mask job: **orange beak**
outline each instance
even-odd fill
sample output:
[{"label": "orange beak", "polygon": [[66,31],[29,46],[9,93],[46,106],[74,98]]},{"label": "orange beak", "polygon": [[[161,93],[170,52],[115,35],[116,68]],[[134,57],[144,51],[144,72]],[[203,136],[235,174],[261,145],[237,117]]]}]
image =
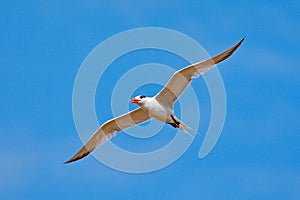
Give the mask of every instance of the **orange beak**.
[{"label": "orange beak", "polygon": [[139,103],[139,100],[135,98],[132,98],[130,101],[130,103]]}]

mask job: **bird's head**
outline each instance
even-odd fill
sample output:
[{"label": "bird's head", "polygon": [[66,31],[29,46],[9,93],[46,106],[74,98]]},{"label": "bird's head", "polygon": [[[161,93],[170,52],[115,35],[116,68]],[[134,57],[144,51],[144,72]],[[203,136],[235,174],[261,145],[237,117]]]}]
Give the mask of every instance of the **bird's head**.
[{"label": "bird's head", "polygon": [[142,104],[146,102],[144,101],[147,101],[148,97],[147,97],[143,95],[139,95],[135,97],[130,100],[130,103]]}]

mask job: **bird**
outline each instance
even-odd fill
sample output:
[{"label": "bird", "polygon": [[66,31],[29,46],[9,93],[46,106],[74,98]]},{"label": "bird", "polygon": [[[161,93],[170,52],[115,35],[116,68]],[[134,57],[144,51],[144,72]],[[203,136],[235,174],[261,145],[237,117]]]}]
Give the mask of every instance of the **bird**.
[{"label": "bird", "polygon": [[64,163],[70,163],[81,159],[85,157],[98,147],[106,142],[116,135],[116,133],[136,125],[147,121],[153,118],[168,124],[182,131],[187,134],[192,135],[186,130],[189,130],[197,133],[197,131],[192,129],[177,118],[174,113],[174,104],[180,96],[189,85],[194,78],[197,78],[216,65],[230,57],[238,48],[242,44],[246,37],[243,37],[242,39],[230,48],[215,56],[206,60],[198,62],[183,68],[175,72],[167,83],[158,94],[153,97],[147,97],[143,95],[139,95],[131,99],[130,98],[130,103],[137,104],[139,108],[107,121],[98,128],[87,142],[76,154]]}]

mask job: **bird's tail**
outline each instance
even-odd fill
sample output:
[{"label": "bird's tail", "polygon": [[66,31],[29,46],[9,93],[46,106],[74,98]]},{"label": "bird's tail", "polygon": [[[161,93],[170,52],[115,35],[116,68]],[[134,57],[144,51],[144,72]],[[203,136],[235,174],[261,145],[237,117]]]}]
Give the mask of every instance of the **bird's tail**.
[{"label": "bird's tail", "polygon": [[194,138],[194,135],[191,134],[188,130],[189,130],[196,134],[200,134],[197,130],[193,129],[192,128],[188,126],[184,123],[181,121],[180,122],[178,129],[179,127],[179,129],[193,138]]}]

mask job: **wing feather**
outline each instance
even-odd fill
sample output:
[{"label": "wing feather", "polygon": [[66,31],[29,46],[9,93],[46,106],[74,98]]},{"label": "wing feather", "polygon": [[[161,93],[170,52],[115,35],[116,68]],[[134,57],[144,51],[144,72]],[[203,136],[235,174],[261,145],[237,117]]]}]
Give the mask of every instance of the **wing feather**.
[{"label": "wing feather", "polygon": [[109,140],[115,135],[117,131],[121,131],[128,128],[140,123],[144,122],[150,119],[148,112],[142,109],[141,107],[130,112],[120,116],[108,121],[101,126],[93,135],[83,147],[71,158],[67,161],[64,163],[70,163],[77,160],[81,159],[86,156],[96,148]]},{"label": "wing feather", "polygon": [[192,78],[197,78],[201,75],[203,74],[218,63],[219,63],[231,56],[236,49],[241,45],[245,38],[245,36],[243,39],[227,50],[214,57],[207,60],[203,61],[193,64],[175,72],[169,81],[163,89],[156,95],[156,99],[162,103],[170,107],[172,107],[174,103],[179,97],[190,83],[192,80]]}]

